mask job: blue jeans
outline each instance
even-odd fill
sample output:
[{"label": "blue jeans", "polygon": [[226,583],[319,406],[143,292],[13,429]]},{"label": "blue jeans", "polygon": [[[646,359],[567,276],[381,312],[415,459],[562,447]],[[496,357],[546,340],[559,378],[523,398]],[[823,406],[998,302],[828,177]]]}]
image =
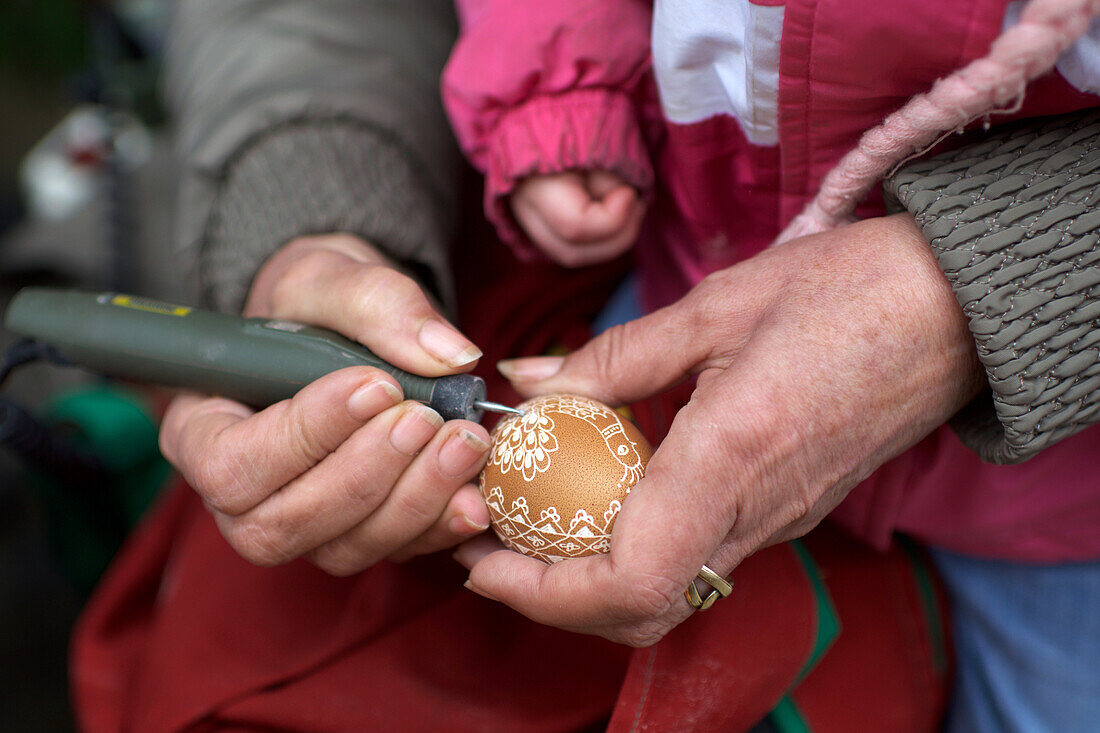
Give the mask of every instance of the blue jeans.
[{"label": "blue jeans", "polygon": [[597,335],[612,327],[640,317],[644,314],[638,292],[638,285],[636,275],[630,274],[618,286],[594,320],[591,326],[592,334]]},{"label": "blue jeans", "polygon": [[1053,565],[1035,565],[978,559],[932,548],[932,554],[951,596],[957,677],[946,727],[948,733],[1010,733],[1100,731],[1100,562]]}]

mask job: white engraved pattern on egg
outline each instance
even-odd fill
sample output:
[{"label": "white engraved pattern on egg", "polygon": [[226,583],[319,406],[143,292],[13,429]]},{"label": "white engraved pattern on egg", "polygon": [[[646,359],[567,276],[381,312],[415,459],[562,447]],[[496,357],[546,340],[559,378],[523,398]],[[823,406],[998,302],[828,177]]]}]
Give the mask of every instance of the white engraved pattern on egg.
[{"label": "white engraved pattern on egg", "polygon": [[620,418],[611,410],[604,408],[597,403],[582,400],[570,395],[559,395],[548,399],[546,409],[577,417],[591,424],[600,432],[612,454],[624,466],[624,474],[619,484],[627,490],[639,481],[644,473],[644,467],[635,442],[629,439],[625,432]]},{"label": "white engraved pattern on egg", "polygon": [[[551,395],[524,403],[524,416],[504,419],[494,432],[494,445],[480,484],[496,533],[512,549],[550,563],[569,557],[584,556],[609,551],[611,530],[624,498],[643,475],[645,463],[638,445],[624,429],[623,421],[613,410],[595,401],[570,395]],[[575,438],[570,436],[563,445],[559,439],[562,435],[573,436],[576,428],[557,423],[553,414],[565,415],[587,424],[592,439],[608,450],[605,455],[622,470],[600,480],[611,482],[592,485],[607,487],[606,499],[597,499],[604,490],[580,489],[583,495],[600,502],[577,510],[574,481],[585,482],[575,475],[563,484],[554,484],[569,475],[571,460],[576,467]],[[547,487],[557,485],[565,491],[564,506],[572,515],[567,522],[560,517],[561,505],[546,493]],[[553,504],[538,500],[535,506],[529,506],[528,496],[546,496]],[[641,440],[647,457],[651,450],[634,427],[630,425],[631,433]],[[551,469],[552,452],[563,462],[562,468]],[[566,454],[561,453],[561,445],[569,446]],[[485,477],[495,473],[488,483]]]},{"label": "white engraved pattern on egg", "polygon": [[613,500],[603,515],[604,522],[600,524],[584,510],[579,510],[571,521],[568,531],[563,526],[557,510],[554,506],[542,511],[538,522],[531,520],[529,507],[523,497],[513,501],[511,509],[506,509],[500,487],[492,487],[486,500],[499,535],[514,549],[549,563],[557,562],[562,559],[607,551],[610,547],[610,535],[613,521],[621,508],[621,502]]},{"label": "white engraved pattern on egg", "polygon": [[550,453],[558,451],[558,443],[552,432],[555,426],[553,420],[547,415],[537,410],[530,409],[521,418],[511,420],[504,424],[499,435],[496,439],[489,462],[499,468],[502,474],[506,474],[513,469],[521,471],[526,481],[531,481],[537,473],[546,471],[550,465]]}]

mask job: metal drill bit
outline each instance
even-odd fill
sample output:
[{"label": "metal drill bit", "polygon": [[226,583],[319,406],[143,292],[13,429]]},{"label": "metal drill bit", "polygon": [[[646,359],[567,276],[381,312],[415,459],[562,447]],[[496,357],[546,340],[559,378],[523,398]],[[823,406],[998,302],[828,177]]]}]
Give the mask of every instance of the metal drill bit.
[{"label": "metal drill bit", "polygon": [[501,413],[511,414],[519,416],[523,416],[524,412],[516,408],[506,406],[499,403],[488,401],[479,400],[474,402],[474,406],[483,410]]}]

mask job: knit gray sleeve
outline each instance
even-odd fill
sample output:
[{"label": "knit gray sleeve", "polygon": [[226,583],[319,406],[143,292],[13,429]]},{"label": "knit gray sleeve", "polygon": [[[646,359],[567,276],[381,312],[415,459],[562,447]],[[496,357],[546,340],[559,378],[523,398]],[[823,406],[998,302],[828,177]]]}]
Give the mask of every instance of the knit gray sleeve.
[{"label": "knit gray sleeve", "polygon": [[1002,127],[975,144],[906,165],[886,182],[887,203],[905,208],[915,217],[964,310],[991,388],[951,421],[960,438],[985,460],[997,463],[1016,463],[1100,420],[1100,149],[1100,111],[1087,112]]},{"label": "knit gray sleeve", "polygon": [[175,6],[167,58],[165,94],[175,123],[180,173],[175,240],[177,249],[197,263],[205,301],[225,310],[239,310],[256,271],[270,254],[296,236],[340,231],[362,236],[421,275],[446,303],[452,298],[447,252],[453,222],[459,159],[439,98],[439,76],[457,31],[451,3],[439,0],[310,0],[180,0]]},{"label": "knit gray sleeve", "polygon": [[240,311],[257,267],[280,246],[298,236],[317,233],[346,232],[361,236],[413,270],[419,264],[422,283],[448,304],[452,298],[446,247],[450,225],[449,210],[415,165],[416,158],[394,136],[356,120],[302,120],[280,125],[247,146],[226,167],[225,177],[215,196],[204,233],[198,264],[204,300],[222,310]]}]

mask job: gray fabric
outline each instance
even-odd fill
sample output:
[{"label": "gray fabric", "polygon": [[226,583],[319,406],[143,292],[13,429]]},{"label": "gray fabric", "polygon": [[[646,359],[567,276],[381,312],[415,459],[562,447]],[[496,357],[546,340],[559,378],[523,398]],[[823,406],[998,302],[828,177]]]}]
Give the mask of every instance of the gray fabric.
[{"label": "gray fabric", "polygon": [[222,309],[237,310],[255,272],[266,257],[294,236],[337,230],[358,234],[386,250],[395,259],[428,267],[443,298],[451,296],[446,251],[453,220],[459,159],[439,98],[439,76],[457,31],[451,3],[434,0],[371,1],[359,0],[183,0],[175,4],[167,57],[166,96],[175,121],[181,169],[174,245],[198,261],[206,299]]},{"label": "gray fabric", "polygon": [[445,247],[449,223],[441,201],[423,181],[423,174],[412,167],[412,158],[393,137],[351,119],[295,122],[273,129],[230,164],[209,218],[198,267],[205,301],[227,311],[241,309],[253,271],[278,245],[303,234],[337,232],[358,233],[403,262],[411,260],[428,266],[439,275],[426,284],[446,302],[452,300]]},{"label": "gray fabric", "polygon": [[987,461],[1016,463],[1100,420],[1100,231],[1100,112],[1091,111],[999,129],[978,143],[905,166],[886,183],[887,199],[911,212],[927,238],[966,315],[992,390],[960,412],[952,422],[961,439]]}]

